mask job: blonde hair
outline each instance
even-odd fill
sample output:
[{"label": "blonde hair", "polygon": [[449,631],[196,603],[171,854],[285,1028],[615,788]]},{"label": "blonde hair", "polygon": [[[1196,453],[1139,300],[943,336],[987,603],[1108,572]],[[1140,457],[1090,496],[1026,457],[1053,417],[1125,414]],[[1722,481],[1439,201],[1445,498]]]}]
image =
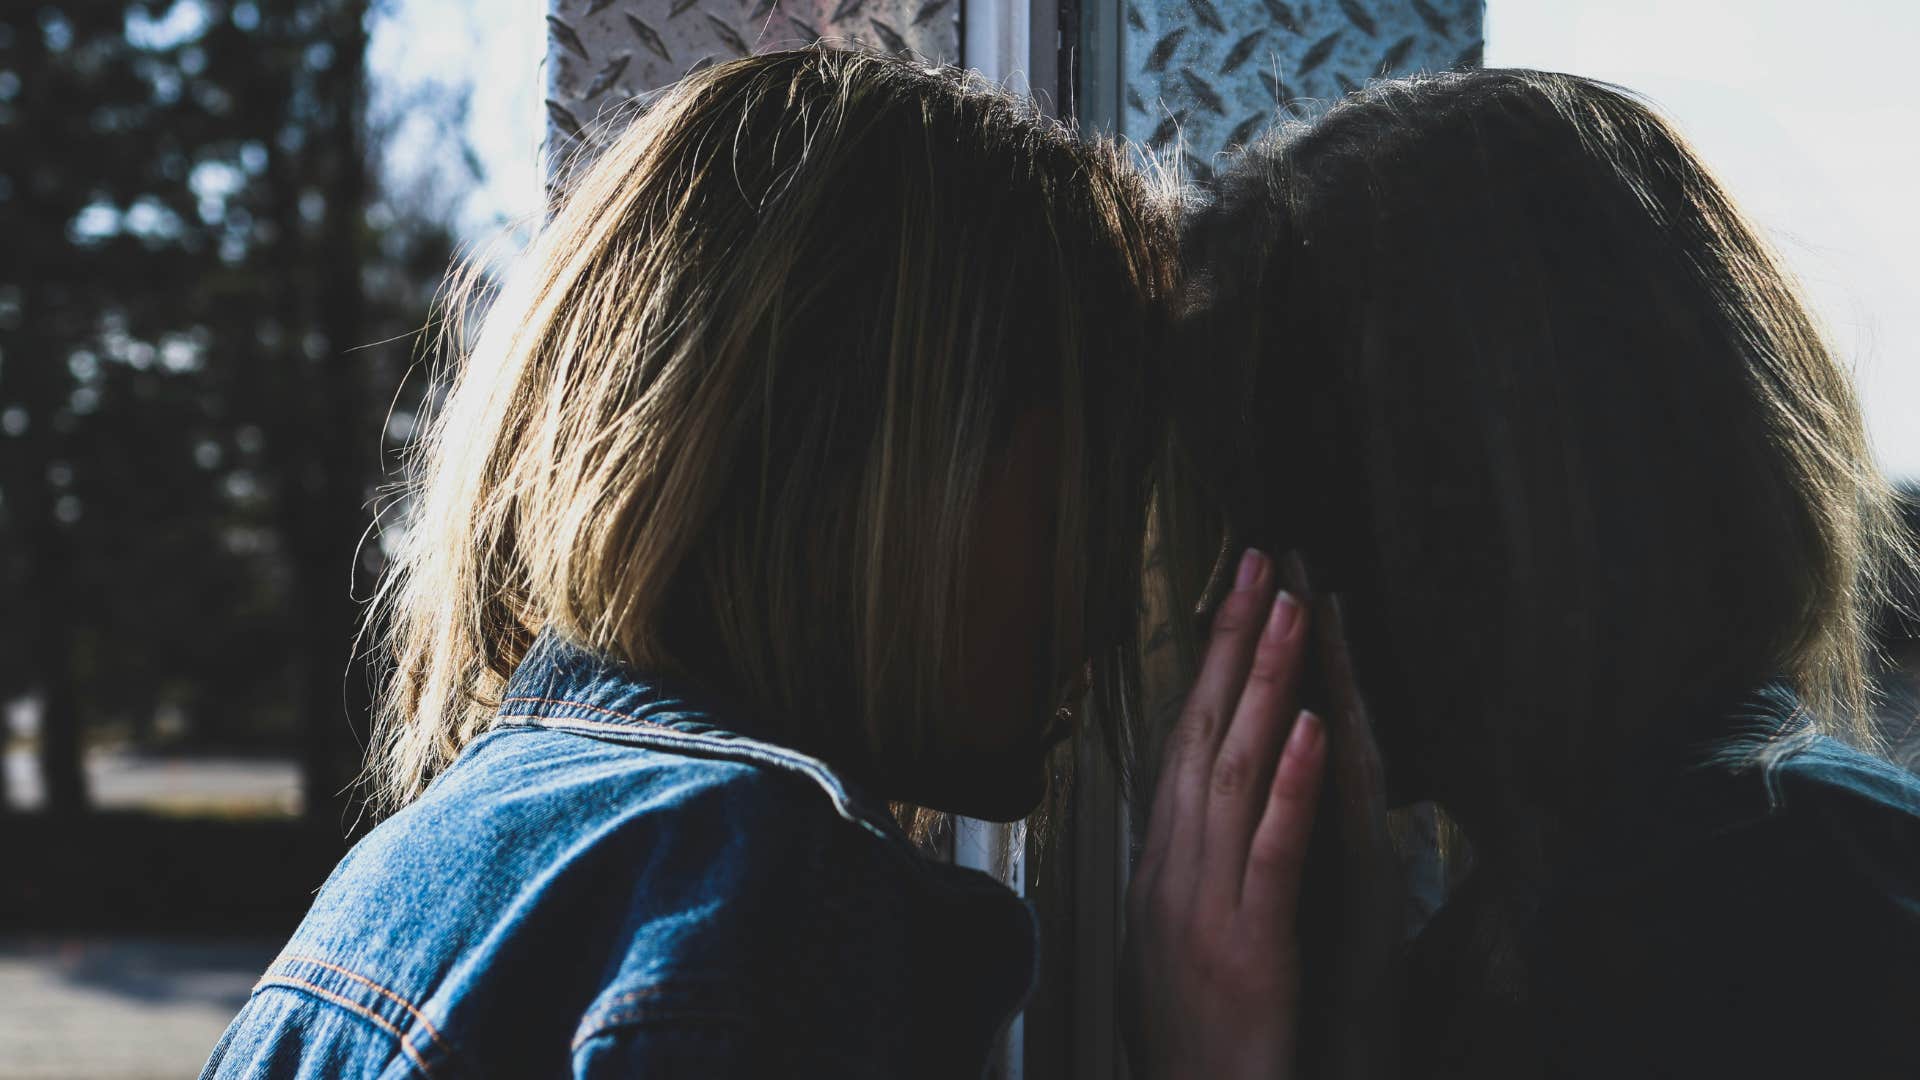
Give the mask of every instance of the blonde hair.
[{"label": "blonde hair", "polygon": [[1150,363],[1172,277],[1171,221],[1160,197],[1108,144],[1088,143],[973,75],[883,55],[817,46],[725,62],[690,76],[651,101],[585,169],[492,308],[409,463],[407,525],[374,615],[393,664],[380,698],[371,779],[387,806],[405,804],[492,721],[504,683],[543,627],[647,671],[691,677],[762,713],[786,741],[868,765],[923,753],[926,726],[948,706],[961,664],[957,605],[975,568],[966,561],[977,492],[1017,415],[1041,407],[1060,418],[1058,607],[1081,603],[1108,696],[1124,696],[1157,374]]}]

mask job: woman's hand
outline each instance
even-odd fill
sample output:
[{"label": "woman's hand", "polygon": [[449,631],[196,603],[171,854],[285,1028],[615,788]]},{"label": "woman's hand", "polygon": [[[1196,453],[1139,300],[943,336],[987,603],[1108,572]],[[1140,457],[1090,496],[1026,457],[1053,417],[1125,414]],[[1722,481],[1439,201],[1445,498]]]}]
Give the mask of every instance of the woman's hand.
[{"label": "woman's hand", "polygon": [[1295,925],[1301,880],[1326,754],[1322,723],[1311,713],[1294,714],[1293,699],[1305,649],[1307,612],[1298,599],[1277,589],[1274,563],[1256,551],[1242,556],[1233,591],[1220,606],[1199,677],[1167,745],[1146,842],[1129,891],[1127,940],[1123,959],[1128,1029],[1135,1074],[1140,1080],[1274,1078],[1292,1075],[1300,989],[1299,950]]}]

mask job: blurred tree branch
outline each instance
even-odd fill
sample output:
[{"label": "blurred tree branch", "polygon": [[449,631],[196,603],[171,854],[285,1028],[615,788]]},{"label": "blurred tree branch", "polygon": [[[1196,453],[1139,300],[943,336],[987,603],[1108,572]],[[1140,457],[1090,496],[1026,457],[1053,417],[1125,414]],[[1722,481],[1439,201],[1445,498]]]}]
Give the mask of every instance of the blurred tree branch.
[{"label": "blurred tree branch", "polygon": [[[0,456],[0,701],[34,698],[40,715],[40,766],[50,809],[77,813],[86,803],[82,751],[87,731],[213,747],[299,750],[310,816],[339,823],[366,726],[366,672],[351,654],[358,609],[349,585],[387,450],[404,436],[422,387],[407,386],[390,433],[384,420],[453,249],[449,212],[461,191],[442,182],[438,204],[415,197],[397,205],[379,169],[388,132],[367,119],[367,0],[138,0],[70,2],[0,8]],[[378,573],[378,546],[367,546],[359,570]],[[462,107],[445,97],[420,107]]]}]

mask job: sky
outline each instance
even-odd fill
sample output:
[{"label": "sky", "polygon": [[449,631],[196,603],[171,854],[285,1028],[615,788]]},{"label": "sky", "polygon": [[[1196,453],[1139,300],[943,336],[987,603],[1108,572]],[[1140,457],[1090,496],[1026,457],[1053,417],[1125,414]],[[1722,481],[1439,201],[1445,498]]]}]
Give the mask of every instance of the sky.
[{"label": "sky", "polygon": [[388,169],[405,179],[409,174],[430,185],[434,168],[452,168],[454,162],[424,159],[447,156],[447,140],[424,115],[409,119],[405,105],[409,94],[436,87],[466,90],[471,96],[463,133],[483,172],[480,184],[449,209],[464,240],[482,251],[499,242],[511,248],[517,227],[537,216],[541,210],[540,147],[544,121],[545,0],[383,0],[370,27],[369,68],[375,84],[373,112],[394,114],[401,125],[388,153]]},{"label": "sky", "polygon": [[1487,64],[1544,68],[1606,79],[1642,93],[1687,136],[1751,218],[1768,233],[1801,283],[1840,358],[1854,373],[1881,465],[1896,476],[1920,481],[1920,198],[1920,87],[1911,70],[1920,38],[1920,5],[1906,0],[1825,0],[1816,4],[1755,0],[1487,0]]},{"label": "sky", "polygon": [[[1910,72],[1920,40],[1920,5],[1906,0],[1568,0],[1488,0],[1487,63],[1563,70],[1613,81],[1642,93],[1678,125],[1785,256],[1840,356],[1856,376],[1876,449],[1890,473],[1920,481],[1920,197],[1920,82]],[[503,225],[537,215],[541,198],[538,173],[545,0],[391,0],[375,28],[371,66],[389,91],[425,80],[466,81],[474,94],[466,133],[489,175],[456,215],[468,240],[482,246],[501,235]],[[401,160],[432,140],[418,132],[395,150]]]}]

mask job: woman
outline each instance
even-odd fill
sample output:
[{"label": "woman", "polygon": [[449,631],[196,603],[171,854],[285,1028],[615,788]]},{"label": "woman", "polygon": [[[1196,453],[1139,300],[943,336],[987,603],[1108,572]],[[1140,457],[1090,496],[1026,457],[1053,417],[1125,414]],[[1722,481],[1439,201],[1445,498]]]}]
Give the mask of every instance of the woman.
[{"label": "woman", "polygon": [[[1211,558],[1223,529],[1238,542],[1299,551],[1322,588],[1341,596],[1358,688],[1369,704],[1394,801],[1435,800],[1464,832],[1472,870],[1410,950],[1403,1057],[1408,1076],[1920,1076],[1920,782],[1876,759],[1865,723],[1864,632],[1881,587],[1911,564],[1889,489],[1872,462],[1853,389],[1776,260],[1680,138],[1629,93],[1576,76],[1490,70],[1379,83],[1246,155],[1187,233],[1200,310],[1185,354],[1219,361],[1185,383],[1165,527],[1178,585],[1184,552]],[[1239,424],[1221,423],[1222,404],[1243,409]]]},{"label": "woman", "polygon": [[737,60],[694,74],[653,102],[581,177],[487,321],[416,461],[411,512],[383,609],[392,669],[375,772],[394,813],[346,856],[213,1055],[205,1076],[979,1076],[993,1038],[1024,1000],[1035,962],[1031,913],[996,881],[922,856],[888,814],[889,801],[1001,821],[1026,815],[1042,797],[1049,748],[1068,735],[1082,669],[1116,710],[1126,684],[1158,376],[1153,359],[1172,282],[1170,228],[1160,197],[1107,145],[1090,145],[962,72],[816,46]]}]

